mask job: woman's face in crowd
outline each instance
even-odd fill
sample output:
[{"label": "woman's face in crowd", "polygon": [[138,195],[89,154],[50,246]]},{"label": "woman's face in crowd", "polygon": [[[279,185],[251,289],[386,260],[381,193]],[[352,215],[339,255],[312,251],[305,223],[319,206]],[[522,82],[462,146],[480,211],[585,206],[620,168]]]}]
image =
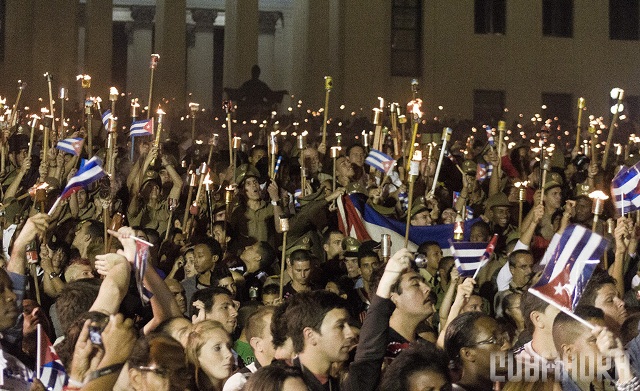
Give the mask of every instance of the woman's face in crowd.
[{"label": "woman's face in crowd", "polygon": [[207,341],[200,350],[198,356],[198,360],[201,368],[210,379],[215,379],[222,380],[228,378],[231,374],[233,370],[233,355],[231,349],[231,342],[227,333],[221,329],[215,329],[210,332]]},{"label": "woman's face in crowd", "polygon": [[250,200],[259,200],[261,197],[260,190],[260,186],[257,178],[253,177],[250,177],[244,180],[244,188],[246,196]]},{"label": "woman's face in crowd", "polygon": [[197,274],[194,264],[194,251],[190,251],[185,254],[185,262],[184,269],[185,277],[189,277],[193,276]]}]

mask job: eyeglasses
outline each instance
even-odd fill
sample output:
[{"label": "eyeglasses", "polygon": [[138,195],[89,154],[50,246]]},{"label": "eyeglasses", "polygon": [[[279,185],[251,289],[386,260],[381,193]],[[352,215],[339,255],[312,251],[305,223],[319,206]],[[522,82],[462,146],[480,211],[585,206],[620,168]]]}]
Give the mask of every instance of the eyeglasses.
[{"label": "eyeglasses", "polygon": [[143,366],[139,366],[135,368],[137,369],[144,372],[151,372],[158,375],[162,377],[166,377],[168,375],[169,371],[163,368],[157,367]]}]

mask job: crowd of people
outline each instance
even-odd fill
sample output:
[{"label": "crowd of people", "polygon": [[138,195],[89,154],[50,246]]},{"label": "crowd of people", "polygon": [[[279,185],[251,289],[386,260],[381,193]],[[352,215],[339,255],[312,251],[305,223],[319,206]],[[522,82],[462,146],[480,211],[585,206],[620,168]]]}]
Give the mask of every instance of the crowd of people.
[{"label": "crowd of people", "polygon": [[[185,149],[174,139],[158,145],[138,137],[133,161],[125,144],[116,152],[113,174],[80,189],[47,214],[67,182],[76,174],[80,158],[107,153],[95,137],[96,151],[88,151],[86,143],[80,157],[43,145],[38,136],[30,147],[27,127],[4,132],[2,186],[3,266],[0,275],[1,389],[286,391],[315,390],[634,390],[640,387],[638,221],[635,213],[620,217],[610,201],[595,221],[589,194],[596,189],[607,192],[619,165],[636,163],[613,161],[605,168],[577,150],[547,152],[548,164],[526,144],[487,143],[479,140],[451,146],[436,179],[439,148],[425,145],[419,171],[409,187],[405,158],[399,158],[394,172],[384,176],[364,163],[370,149],[359,142],[347,142],[334,159],[320,137],[308,136],[304,149],[287,137],[280,138],[278,172],[273,176],[268,147],[245,139],[230,163],[228,150],[209,143],[206,137]],[[406,248],[384,255],[380,237],[365,241],[340,230],[338,205],[344,197],[356,197],[381,215],[412,226],[450,226],[452,240],[456,221],[472,221],[465,235],[471,242],[486,243],[498,233],[495,251],[473,279],[461,277],[453,254],[432,237],[422,237],[414,252]],[[611,240],[574,312],[594,329],[527,291],[540,278],[545,250],[572,224],[585,226]],[[52,341],[60,366],[47,378],[38,366],[43,332]],[[152,244],[145,251],[139,240]],[[83,128],[72,136],[85,137]]]}]

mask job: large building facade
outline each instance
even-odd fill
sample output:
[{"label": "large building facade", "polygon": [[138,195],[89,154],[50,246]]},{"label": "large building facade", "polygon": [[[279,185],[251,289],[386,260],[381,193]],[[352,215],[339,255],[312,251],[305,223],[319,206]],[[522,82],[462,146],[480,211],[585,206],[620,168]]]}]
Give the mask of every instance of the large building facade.
[{"label": "large building facade", "polygon": [[610,106],[609,90],[613,87],[625,88],[628,99],[628,117],[637,118],[639,88],[637,80],[640,56],[638,0],[533,0],[525,1],[483,0],[155,0],[0,0],[2,15],[1,79],[0,90],[11,101],[15,96],[19,79],[27,82],[25,101],[48,97],[43,73],[53,73],[55,86],[69,87],[71,100],[80,101],[84,93],[75,79],[76,74],[92,75],[91,94],[106,96],[111,85],[145,104],[149,88],[149,62],[151,53],[161,54],[155,76],[154,96],[168,100],[173,109],[186,111],[188,101],[199,102],[203,108],[219,108],[224,87],[236,88],[250,77],[250,68],[257,63],[262,69],[261,77],[273,90],[286,90],[295,97],[285,96],[281,110],[302,99],[304,108],[322,108],[325,95],[323,77],[330,74],[334,81],[330,108],[332,115],[353,112],[369,113],[381,97],[405,104],[411,97],[410,80],[417,79],[427,115],[494,121],[499,118],[528,120],[546,104],[548,116],[575,117],[577,97],[585,97],[589,114],[606,115]]}]

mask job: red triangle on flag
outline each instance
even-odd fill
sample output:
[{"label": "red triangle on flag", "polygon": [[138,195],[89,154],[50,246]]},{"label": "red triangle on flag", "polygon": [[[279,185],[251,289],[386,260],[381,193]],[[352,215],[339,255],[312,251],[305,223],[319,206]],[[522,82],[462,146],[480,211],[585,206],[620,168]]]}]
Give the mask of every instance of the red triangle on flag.
[{"label": "red triangle on flag", "polygon": [[385,173],[388,173],[391,169],[393,166],[395,162],[395,160],[387,160],[389,161],[384,161],[382,162],[382,166],[384,170]]},{"label": "red triangle on flag", "polygon": [[152,118],[144,125],[143,129],[149,133],[149,134],[153,134],[154,132],[154,125],[153,118]]}]

